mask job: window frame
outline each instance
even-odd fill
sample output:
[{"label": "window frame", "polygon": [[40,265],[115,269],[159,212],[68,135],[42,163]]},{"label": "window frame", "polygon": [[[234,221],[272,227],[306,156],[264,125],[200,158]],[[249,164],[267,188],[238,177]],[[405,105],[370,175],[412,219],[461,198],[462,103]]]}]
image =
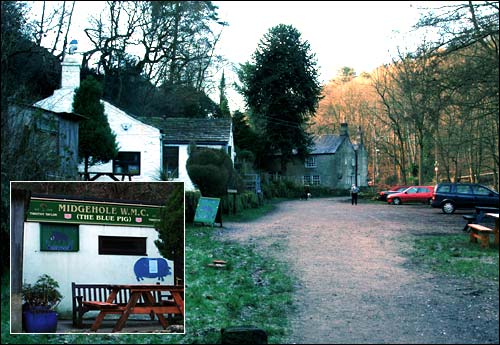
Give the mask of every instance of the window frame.
[{"label": "window frame", "polygon": [[[177,178],[179,177],[180,155],[180,147],[177,145],[165,145],[163,148],[163,157],[162,166],[163,170],[167,175],[170,178]],[[173,170],[169,171],[168,167],[169,158],[168,160],[169,155],[168,155],[167,151],[172,149],[176,149],[177,159],[177,167]]]},{"label": "window frame", "polygon": [[314,156],[307,156],[304,161],[304,164],[305,168],[316,168],[317,166],[316,157]]},{"label": "window frame", "polygon": [[[147,237],[116,236],[98,235],[98,255],[118,255],[141,256],[147,256]],[[127,248],[123,246],[127,242],[134,244],[132,241],[136,241],[136,248]],[[109,243],[114,240],[116,243]]]},{"label": "window frame", "polygon": [[[113,173],[116,174],[123,174],[136,176],[141,174],[141,151],[119,151],[117,157],[113,159],[112,165]],[[119,159],[120,154],[134,154],[135,156],[134,160],[128,159]],[[124,167],[124,165],[120,162],[127,163],[125,171],[118,171],[118,167]],[[137,171],[133,170],[134,172],[131,173],[130,165],[137,165]]]}]

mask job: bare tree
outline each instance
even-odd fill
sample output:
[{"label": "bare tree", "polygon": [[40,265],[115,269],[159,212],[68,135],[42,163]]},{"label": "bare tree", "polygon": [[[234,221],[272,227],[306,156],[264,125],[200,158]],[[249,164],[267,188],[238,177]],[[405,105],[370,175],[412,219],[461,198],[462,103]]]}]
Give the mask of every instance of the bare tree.
[{"label": "bare tree", "polygon": [[68,43],[68,36],[70,29],[75,5],[75,1],[71,1],[69,5],[66,1],[51,2],[43,1],[41,4],[40,16],[31,21],[34,33],[34,42],[39,46],[43,46],[47,44],[51,46],[49,50],[53,55],[57,56],[61,62],[64,58],[65,53]]}]

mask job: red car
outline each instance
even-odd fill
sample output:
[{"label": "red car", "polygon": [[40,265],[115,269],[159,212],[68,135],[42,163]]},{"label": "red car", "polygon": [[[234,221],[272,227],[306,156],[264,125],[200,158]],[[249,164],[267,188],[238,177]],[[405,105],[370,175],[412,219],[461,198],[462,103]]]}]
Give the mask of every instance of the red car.
[{"label": "red car", "polygon": [[420,203],[429,204],[431,203],[434,189],[434,186],[411,186],[401,192],[392,194],[387,196],[387,203],[395,205],[399,205],[403,203]]},{"label": "red car", "polygon": [[402,185],[397,185],[388,190],[384,191],[380,191],[379,194],[378,200],[383,201],[387,201],[387,196],[391,194],[395,194],[396,193],[401,192],[408,188],[410,186]]}]

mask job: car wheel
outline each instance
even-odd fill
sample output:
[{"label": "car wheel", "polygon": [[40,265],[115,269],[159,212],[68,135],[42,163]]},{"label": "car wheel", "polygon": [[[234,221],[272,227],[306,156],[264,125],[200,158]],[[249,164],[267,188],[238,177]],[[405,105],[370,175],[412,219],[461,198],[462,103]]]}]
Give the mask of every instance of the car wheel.
[{"label": "car wheel", "polygon": [[432,198],[429,198],[427,201],[427,205],[431,205],[432,203]]},{"label": "car wheel", "polygon": [[399,205],[401,204],[401,200],[399,198],[395,198],[392,200],[392,204],[395,205]]},{"label": "car wheel", "polygon": [[454,213],[455,209],[455,207],[453,203],[449,202],[445,202],[442,207],[442,211],[446,214],[450,214]]}]

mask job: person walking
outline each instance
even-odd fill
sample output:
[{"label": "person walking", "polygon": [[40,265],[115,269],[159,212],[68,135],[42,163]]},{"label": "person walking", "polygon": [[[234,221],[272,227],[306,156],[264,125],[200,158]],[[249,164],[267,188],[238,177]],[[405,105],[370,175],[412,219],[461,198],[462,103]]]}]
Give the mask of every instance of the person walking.
[{"label": "person walking", "polygon": [[352,184],[350,191],[351,195],[351,204],[353,205],[357,205],[357,204],[359,189],[356,185],[357,184]]}]

